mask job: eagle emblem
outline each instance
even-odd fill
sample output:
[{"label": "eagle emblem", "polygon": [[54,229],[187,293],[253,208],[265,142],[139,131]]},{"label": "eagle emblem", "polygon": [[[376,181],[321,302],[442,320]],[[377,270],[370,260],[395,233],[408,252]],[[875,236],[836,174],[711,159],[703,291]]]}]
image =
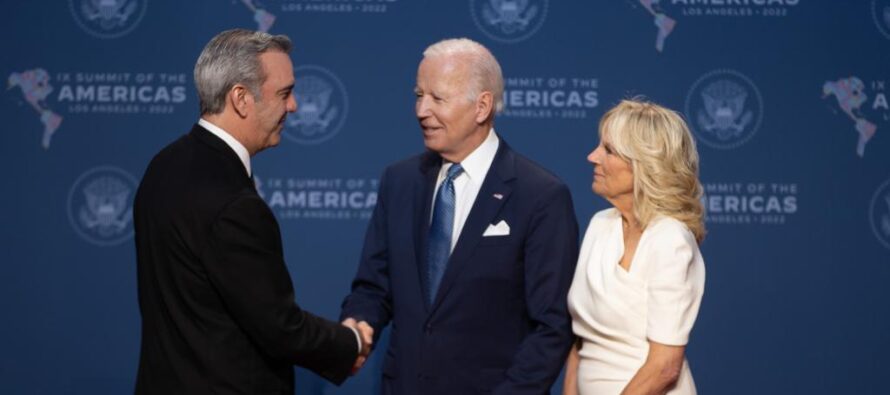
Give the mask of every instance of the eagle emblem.
[{"label": "eagle emblem", "polygon": [[82,226],[97,233],[100,237],[113,237],[124,231],[132,219],[132,209],[128,203],[132,190],[124,183],[115,177],[103,176],[94,180],[85,186],[83,190],[85,201],[79,212],[79,219]]},{"label": "eagle emblem", "polygon": [[137,0],[89,0],[81,3],[81,12],[84,18],[88,21],[96,23],[104,30],[111,30],[125,25],[130,17],[137,10]]},{"label": "eagle emblem", "polygon": [[748,94],[744,87],[732,81],[723,79],[713,82],[702,90],[701,95],[704,105],[704,109],[698,112],[697,122],[704,131],[715,135],[719,140],[724,141],[740,136],[744,130],[752,121],[754,117],[750,110],[746,111],[745,106]]},{"label": "eagle emblem", "polygon": [[529,0],[490,0],[483,7],[482,12],[482,16],[488,24],[496,27],[501,30],[504,34],[511,34],[520,31],[525,30],[533,19],[538,13],[538,7],[534,5],[529,6]]}]

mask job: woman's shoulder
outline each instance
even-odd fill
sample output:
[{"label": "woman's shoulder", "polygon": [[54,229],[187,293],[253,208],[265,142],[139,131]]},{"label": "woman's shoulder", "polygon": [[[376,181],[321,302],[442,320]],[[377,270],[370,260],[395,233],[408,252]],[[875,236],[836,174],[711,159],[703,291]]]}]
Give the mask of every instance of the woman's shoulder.
[{"label": "woman's shoulder", "polygon": [[621,216],[616,208],[612,207],[613,208],[608,208],[600,211],[594,214],[590,222],[606,222],[610,220],[613,220]]},{"label": "woman's shoulder", "polygon": [[595,237],[602,234],[609,229],[609,224],[616,220],[620,220],[620,213],[614,208],[608,208],[595,213],[591,218],[585,233],[585,238]]},{"label": "woman's shoulder", "polygon": [[685,223],[673,217],[661,215],[652,220],[646,228],[646,232],[650,234],[649,238],[655,239],[672,241],[676,243],[680,243],[697,245],[694,235]]}]

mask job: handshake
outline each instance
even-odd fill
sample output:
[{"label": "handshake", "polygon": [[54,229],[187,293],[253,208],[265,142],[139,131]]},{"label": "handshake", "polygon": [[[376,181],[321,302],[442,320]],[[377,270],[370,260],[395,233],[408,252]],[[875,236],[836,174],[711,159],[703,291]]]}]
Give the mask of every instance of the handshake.
[{"label": "handshake", "polygon": [[361,344],[361,349],[353,366],[351,374],[356,374],[362,367],[365,363],[371,351],[373,342],[374,330],[366,321],[361,321],[357,322],[354,318],[348,318],[342,321],[342,324],[347,327],[352,328],[358,332]]}]

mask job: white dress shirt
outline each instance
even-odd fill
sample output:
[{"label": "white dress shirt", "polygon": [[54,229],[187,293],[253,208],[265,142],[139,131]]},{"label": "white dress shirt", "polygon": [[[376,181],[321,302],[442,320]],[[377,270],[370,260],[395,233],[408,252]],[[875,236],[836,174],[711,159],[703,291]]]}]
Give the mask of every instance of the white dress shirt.
[{"label": "white dress shirt", "polygon": [[241,143],[225,130],[202,118],[198,120],[198,124],[210,132],[224,141],[238,156],[244,166],[248,176],[252,176],[250,160],[250,156],[246,148]]},{"label": "white dress shirt", "polygon": [[[492,128],[483,143],[465,158],[460,164],[464,170],[453,181],[455,193],[455,204],[454,223],[452,228],[451,249],[453,251],[466,220],[478,194],[482,184],[489,170],[499,146],[499,139]],[[435,198],[439,188],[446,177],[448,169],[454,164],[445,160],[439,172],[433,196],[433,210],[431,210],[431,222],[435,203]]]}]

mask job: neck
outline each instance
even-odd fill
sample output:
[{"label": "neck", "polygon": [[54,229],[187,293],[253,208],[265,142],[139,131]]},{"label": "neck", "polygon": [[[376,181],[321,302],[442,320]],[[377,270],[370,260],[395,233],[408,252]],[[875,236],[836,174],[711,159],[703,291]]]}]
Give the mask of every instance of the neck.
[{"label": "neck", "polygon": [[487,137],[493,126],[489,121],[485,123],[477,126],[472,136],[472,140],[468,142],[468,148],[462,152],[449,154],[445,153],[440,153],[440,155],[444,160],[455,163],[460,163],[483,144]]},{"label": "neck", "polygon": [[249,134],[245,132],[246,128],[242,124],[241,120],[236,116],[229,114],[225,111],[218,114],[206,114],[202,115],[202,118],[224,130],[234,138],[246,148],[250,156],[253,157],[258,151],[254,145],[250,144],[250,140],[247,138]]},{"label": "neck", "polygon": [[621,216],[624,229],[635,230],[640,230],[640,225],[634,214],[633,205],[633,198],[629,195],[628,195],[614,199],[610,199],[610,201],[619,212]]}]

